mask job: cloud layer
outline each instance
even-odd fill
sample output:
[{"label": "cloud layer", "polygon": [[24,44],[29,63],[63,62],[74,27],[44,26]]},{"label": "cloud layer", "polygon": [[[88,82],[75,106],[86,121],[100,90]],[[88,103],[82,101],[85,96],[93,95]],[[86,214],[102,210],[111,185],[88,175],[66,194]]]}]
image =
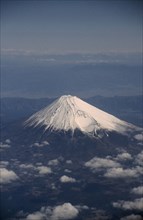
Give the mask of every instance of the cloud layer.
[{"label": "cloud layer", "polygon": [[75,178],[69,177],[65,175],[63,175],[60,179],[61,182],[63,183],[67,183],[71,182],[72,183],[76,182]]},{"label": "cloud layer", "polygon": [[50,167],[44,166],[38,166],[37,169],[39,172],[39,174],[45,175],[43,174],[48,174],[52,173],[52,171]]},{"label": "cloud layer", "polygon": [[85,163],[85,166],[90,168],[93,169],[106,168],[115,167],[119,167],[120,165],[119,163],[110,159],[107,159],[95,157],[89,161]]},{"label": "cloud layer", "polygon": [[120,219],[123,220],[142,220],[142,216],[140,215],[136,215],[133,214],[126,216]]},{"label": "cloud layer", "polygon": [[143,195],[143,186],[139,186],[134,188],[130,191],[133,193],[139,195]]},{"label": "cloud layer", "polygon": [[117,168],[114,168],[108,169],[106,173],[103,175],[106,177],[119,178],[126,177],[124,178],[129,177],[136,177],[140,174],[139,173],[137,169],[124,169],[121,167]]},{"label": "cloud layer", "polygon": [[142,166],[143,166],[143,151],[141,151],[137,156],[135,162],[136,160],[136,163]]},{"label": "cloud layer", "polygon": [[79,213],[79,210],[74,206],[70,203],[64,203],[64,204],[53,207],[55,208],[49,207],[42,207],[40,210],[40,211],[35,212],[31,214],[27,215],[26,220],[46,220],[44,219],[53,220],[64,220],[73,219],[77,217]]},{"label": "cloud layer", "polygon": [[0,168],[0,183],[3,184],[12,183],[10,182],[14,181],[18,179],[18,177],[15,172],[11,170],[7,170],[6,168]]},{"label": "cloud layer", "polygon": [[[104,171],[104,172],[103,176],[109,178],[127,178],[129,177],[134,178],[140,176],[142,173],[143,175],[143,167],[142,169],[143,161],[143,151],[135,156],[132,156],[130,153],[126,152],[121,153],[116,156],[112,157],[113,156],[108,156],[105,158],[95,157],[85,163],[85,166],[89,168],[94,172],[95,171],[100,171],[100,170]],[[132,165],[128,166],[128,162],[127,164],[126,161],[131,161]]]},{"label": "cloud layer", "polygon": [[120,208],[126,210],[141,210],[142,212],[143,208],[143,198],[138,198],[133,201],[124,201],[122,200],[117,202],[113,202],[113,207],[118,208]]},{"label": "cloud layer", "polygon": [[130,154],[126,152],[120,154],[118,154],[116,158],[116,159],[121,161],[132,160],[132,158],[131,154]]},{"label": "cloud layer", "polygon": [[53,212],[52,217],[53,220],[57,220],[61,219],[63,220],[68,219],[72,219],[76,217],[77,217],[77,216],[79,213],[78,209],[75,207],[70,203],[65,203],[62,205],[60,205],[54,208]]}]

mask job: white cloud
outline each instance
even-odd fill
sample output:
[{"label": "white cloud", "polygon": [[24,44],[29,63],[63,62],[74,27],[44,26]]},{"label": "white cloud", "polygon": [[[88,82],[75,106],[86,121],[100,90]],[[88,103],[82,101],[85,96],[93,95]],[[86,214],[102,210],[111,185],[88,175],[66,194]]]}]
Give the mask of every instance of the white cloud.
[{"label": "white cloud", "polygon": [[36,164],[37,166],[41,166],[43,164],[41,162],[37,162]]},{"label": "white cloud", "polygon": [[40,143],[36,142],[31,146],[38,147],[43,147],[50,144],[48,143],[50,142],[44,141]]},{"label": "white cloud", "polygon": [[11,140],[10,139],[6,139],[4,142],[0,142],[0,148],[2,149],[6,148],[10,148],[11,146]]},{"label": "white cloud", "polygon": [[67,165],[68,164],[72,164],[72,161],[70,160],[66,160]]},{"label": "white cloud", "polygon": [[143,186],[139,186],[134,188],[130,191],[133,193],[139,195],[143,195]]},{"label": "white cloud", "polygon": [[52,159],[54,160],[50,160],[48,163],[49,166],[57,166],[59,163],[58,159]]},{"label": "white cloud", "polygon": [[119,168],[114,168],[108,169],[106,173],[104,175],[105,177],[114,178],[120,178],[133,177],[137,177],[140,173],[138,169],[137,168],[129,169],[124,169],[121,167],[117,167]]},{"label": "white cloud", "polygon": [[120,220],[142,220],[142,216],[140,215],[136,215],[132,214],[121,218]]},{"label": "white cloud", "polygon": [[63,162],[64,161],[64,157],[60,156],[58,158],[59,161]]},{"label": "white cloud", "polygon": [[39,172],[39,174],[45,175],[43,174],[48,174],[52,173],[52,171],[50,167],[43,166],[39,166],[36,168]]},{"label": "white cloud", "polygon": [[35,169],[35,167],[31,164],[20,164],[19,167],[25,169]]},{"label": "white cloud", "polygon": [[135,199],[134,201],[124,201],[122,200],[117,202],[113,202],[113,207],[118,208],[120,208],[126,210],[143,210],[143,198],[137,198],[139,199]]},{"label": "white cloud", "polygon": [[116,167],[120,167],[120,164],[119,163],[107,158],[106,159],[102,158],[95,157],[89,161],[85,163],[85,166],[90,168],[92,169],[107,168]]},{"label": "white cloud", "polygon": [[42,166],[42,163],[38,163],[36,164],[37,166],[32,165],[34,164],[23,164],[19,165],[20,168],[25,169],[32,169],[39,172],[39,174],[44,175],[44,174],[48,174],[52,173],[52,172],[51,168],[46,166]]},{"label": "white cloud", "polygon": [[71,173],[71,170],[67,169],[65,169],[64,172]]},{"label": "white cloud", "polygon": [[28,215],[26,219],[27,220],[45,220],[46,219],[46,215],[44,213],[38,212],[34,212],[36,213],[30,214]]},{"label": "white cloud", "polygon": [[0,161],[0,167],[3,168],[9,165],[9,162],[7,161]]},{"label": "white cloud", "polygon": [[[85,166],[88,167],[94,171],[98,170],[103,169],[106,171],[104,175],[104,177],[115,178],[120,178],[133,177],[137,177],[142,174],[143,174],[143,169],[141,166],[138,166],[130,168],[123,168],[122,165],[116,160],[123,161],[134,159],[130,156],[132,155],[126,152],[122,152],[116,156],[114,160],[113,160],[111,156],[108,156],[105,158],[94,157],[94,158],[90,160],[85,163]],[[137,155],[135,162],[139,164],[140,165],[143,163],[143,150],[141,153]]]},{"label": "white cloud", "polygon": [[138,164],[143,166],[143,151],[141,151],[137,156],[135,162]]},{"label": "white cloud", "polygon": [[76,205],[76,208],[80,211],[84,210],[88,210],[90,208],[88,206],[84,205]]},{"label": "white cloud", "polygon": [[76,182],[75,178],[69,177],[65,175],[63,175],[60,179],[61,182],[64,183],[72,182]]},{"label": "white cloud", "polygon": [[0,182],[1,184],[12,183],[10,182],[14,181],[18,179],[18,177],[15,172],[11,171],[13,170],[8,170],[5,168],[0,168]]},{"label": "white cloud", "polygon": [[138,174],[143,174],[143,167],[141,166],[136,166],[134,169],[136,170]]},{"label": "white cloud", "polygon": [[22,211],[21,211],[17,213],[17,217],[19,217],[19,219],[28,220],[68,220],[77,218],[80,212],[81,213],[82,211],[86,212],[89,210],[92,212],[90,213],[94,213],[94,219],[99,220],[105,220],[109,219],[109,216],[107,216],[104,210],[99,210],[94,207],[89,207],[85,205],[72,205],[72,204],[68,202],[68,203],[61,204],[53,207],[49,206],[45,207],[41,207],[41,209],[32,213],[25,213]]},{"label": "white cloud", "polygon": [[[31,146],[37,147],[41,147],[41,143],[40,145],[38,142],[36,142]],[[42,145],[42,146],[43,146],[44,145]]]},{"label": "white cloud", "polygon": [[135,139],[139,141],[143,141],[143,134],[138,134],[134,136]]},{"label": "white cloud", "polygon": [[118,160],[124,161],[127,160],[132,160],[132,158],[131,154],[130,154],[126,152],[123,153],[119,154],[118,154],[116,158]]},{"label": "white cloud", "polygon": [[49,142],[47,141],[43,141],[42,144],[45,145],[49,145]]},{"label": "white cloud", "polygon": [[75,207],[70,203],[65,203],[62,205],[56,206],[53,211],[51,219],[54,220],[60,220],[73,219],[78,216],[79,212],[77,208]]},{"label": "white cloud", "polygon": [[57,189],[54,183],[53,184],[52,182],[51,187],[53,190]]},{"label": "white cloud", "polygon": [[73,219],[77,217],[79,213],[79,210],[74,206],[70,203],[64,203],[64,204],[53,207],[42,207],[40,210],[30,214],[26,217],[26,220],[68,220]]},{"label": "white cloud", "polygon": [[11,144],[11,140],[10,139],[6,139],[5,142],[7,144]]},{"label": "white cloud", "polygon": [[4,143],[0,142],[0,148],[3,148],[1,149],[6,148],[10,148],[11,147],[10,144],[6,143]]}]

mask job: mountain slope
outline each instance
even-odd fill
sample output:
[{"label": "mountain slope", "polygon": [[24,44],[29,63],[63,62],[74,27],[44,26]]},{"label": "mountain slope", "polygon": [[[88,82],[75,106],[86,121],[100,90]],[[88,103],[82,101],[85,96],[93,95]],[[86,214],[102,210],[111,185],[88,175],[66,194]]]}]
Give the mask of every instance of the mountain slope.
[{"label": "mountain slope", "polygon": [[62,96],[51,104],[51,105],[41,110],[30,117],[25,123],[26,126],[31,127],[42,127],[44,126],[45,131],[48,130],[61,131],[59,130],[67,131],[71,130],[74,133],[75,130],[78,129],[82,132],[89,135],[96,135],[100,130],[111,131],[116,131],[117,133],[124,134],[128,134],[131,132],[137,132],[141,130],[143,130],[142,129],[126,122],[119,119],[83,101],[77,97],[68,95],[66,96]]}]

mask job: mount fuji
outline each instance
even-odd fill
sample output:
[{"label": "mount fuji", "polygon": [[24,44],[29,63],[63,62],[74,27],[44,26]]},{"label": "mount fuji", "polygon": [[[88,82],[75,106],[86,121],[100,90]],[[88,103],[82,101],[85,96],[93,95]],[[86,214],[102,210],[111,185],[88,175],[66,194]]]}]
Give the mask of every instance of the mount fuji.
[{"label": "mount fuji", "polygon": [[68,95],[64,95],[55,101],[49,106],[41,110],[33,115],[24,123],[26,127],[43,128],[45,132],[49,130],[54,132],[55,131],[65,131],[63,132],[71,131],[73,135],[76,129],[78,130],[86,135],[99,138],[102,137],[103,133],[108,137],[108,132],[115,132],[124,135],[129,136],[133,134],[137,134],[143,130],[138,127],[126,122],[121,120],[116,117],[101,110],[85,102],[79,98],[75,96]]},{"label": "mount fuji", "polygon": [[[29,118],[22,117],[18,120],[5,125],[1,137],[0,149],[1,153],[1,161],[0,165],[2,180],[2,196],[3,204],[1,209],[2,211],[2,220],[23,219],[27,220],[34,219],[50,219],[55,220],[66,219],[84,220],[103,219],[111,220],[132,219],[142,219],[143,215],[142,208],[142,200],[141,196],[142,192],[143,156],[143,144],[142,140],[143,129],[132,124],[128,123],[89,104],[77,97],[68,95],[61,97],[45,108],[34,114]],[[67,214],[65,219],[65,209]]]}]

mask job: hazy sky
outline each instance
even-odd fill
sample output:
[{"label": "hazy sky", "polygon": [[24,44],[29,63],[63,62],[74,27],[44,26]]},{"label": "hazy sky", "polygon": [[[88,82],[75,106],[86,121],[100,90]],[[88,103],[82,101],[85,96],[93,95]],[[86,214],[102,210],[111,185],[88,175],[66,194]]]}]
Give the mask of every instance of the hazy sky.
[{"label": "hazy sky", "polygon": [[1,90],[2,96],[44,97],[51,96],[57,96],[65,94],[70,94],[79,95],[84,97],[96,95],[110,96],[119,95],[140,95],[142,92],[142,71],[141,67],[142,61],[141,57],[142,49],[142,1],[136,0],[53,0],[1,0],[1,55],[2,60],[1,65]]},{"label": "hazy sky", "polygon": [[142,40],[142,1],[136,0],[63,0],[46,0],[1,0],[1,37],[2,49],[13,50],[39,51],[42,52],[47,51],[50,53],[57,53],[78,52],[85,53],[90,52],[94,53],[103,52],[141,52],[142,48],[141,46]]}]

